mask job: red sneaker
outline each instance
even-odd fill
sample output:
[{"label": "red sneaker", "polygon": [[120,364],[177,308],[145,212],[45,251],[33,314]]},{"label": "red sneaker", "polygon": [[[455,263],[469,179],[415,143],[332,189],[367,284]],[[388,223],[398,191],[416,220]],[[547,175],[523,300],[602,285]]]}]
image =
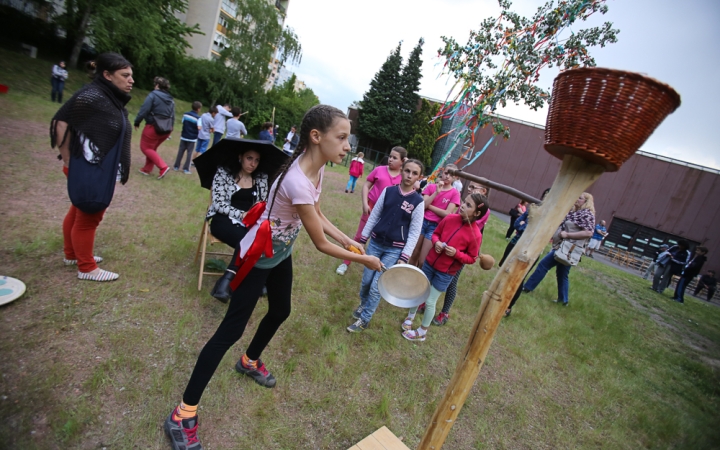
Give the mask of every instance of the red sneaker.
[{"label": "red sneaker", "polygon": [[423,303],[418,307],[417,312],[420,313],[424,313],[426,305],[424,304],[426,303]]},{"label": "red sneaker", "polygon": [[440,312],[437,317],[433,319],[432,323],[435,325],[440,326],[446,324],[449,318],[449,314],[442,312]]}]

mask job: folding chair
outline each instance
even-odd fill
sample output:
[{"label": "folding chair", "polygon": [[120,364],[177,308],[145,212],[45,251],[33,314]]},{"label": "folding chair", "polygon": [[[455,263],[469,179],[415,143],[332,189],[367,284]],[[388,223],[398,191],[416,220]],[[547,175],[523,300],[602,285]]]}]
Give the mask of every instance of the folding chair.
[{"label": "folding chair", "polygon": [[213,236],[209,229],[209,222],[203,219],[203,225],[197,250],[194,262],[197,263],[200,258],[200,262],[198,284],[198,290],[201,290],[203,275],[222,276],[222,272],[205,271],[205,265],[206,255],[223,256],[232,256],[233,253],[213,251],[208,251],[207,246],[209,245],[220,244],[226,247],[226,244]]}]

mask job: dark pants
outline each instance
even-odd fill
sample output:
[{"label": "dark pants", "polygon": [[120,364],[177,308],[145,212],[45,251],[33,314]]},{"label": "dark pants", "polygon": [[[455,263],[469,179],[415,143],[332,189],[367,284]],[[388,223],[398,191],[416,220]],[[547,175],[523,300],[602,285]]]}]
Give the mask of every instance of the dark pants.
[{"label": "dark pants", "polygon": [[65,81],[51,76],[51,84],[52,88],[51,93],[51,98],[53,102],[57,99],[58,103],[62,103],[62,99]]},{"label": "dark pants", "polygon": [[214,132],[213,135],[213,139],[212,146],[213,146],[222,139],[223,133],[219,132]]},{"label": "dark pants", "polygon": [[515,244],[512,239],[507,245],[505,249],[504,253],[498,265],[500,267],[502,266],[510,252],[512,251],[516,244]]},{"label": "dark pants", "polygon": [[699,281],[693,295],[697,296],[701,292],[703,288],[707,288],[707,301],[711,301],[712,298],[716,290],[716,286],[708,286],[703,283]]},{"label": "dark pants", "polygon": [[519,215],[512,215],[511,214],[510,219],[509,227],[506,233],[506,239],[508,239],[513,236],[512,235],[515,229],[514,225]]},{"label": "dark pants", "polygon": [[253,268],[233,294],[225,317],[211,339],[206,343],[199,356],[183,397],[183,403],[190,405],[198,405],[203,392],[228,349],[241,338],[264,287],[267,286],[268,296],[268,311],[259,324],[256,332],[246,352],[250,359],[257,360],[283,322],[289,317],[291,310],[292,272],[292,257],[289,257],[272,269]]},{"label": "dark pants", "polygon": [[446,291],[445,296],[442,312],[448,314],[454,302],[455,298],[457,294],[457,289],[459,278],[464,266],[462,266],[455,275],[449,285]]},{"label": "dark pants", "polygon": [[539,259],[536,259],[532,266],[519,286],[514,295],[508,307],[508,309],[512,309],[515,304],[521,295],[524,288],[524,284],[530,274],[537,263]]},{"label": "dark pants", "polygon": [[180,142],[177,156],[175,161],[174,168],[178,169],[180,166],[184,152],[186,155],[186,159],[183,168],[184,171],[189,171],[190,165],[192,158],[192,153],[195,147],[195,142],[186,141],[181,139]]},{"label": "dark pants", "polygon": [[677,283],[673,298],[677,301],[684,302],[684,294],[687,287],[695,276],[689,276],[681,275]]}]

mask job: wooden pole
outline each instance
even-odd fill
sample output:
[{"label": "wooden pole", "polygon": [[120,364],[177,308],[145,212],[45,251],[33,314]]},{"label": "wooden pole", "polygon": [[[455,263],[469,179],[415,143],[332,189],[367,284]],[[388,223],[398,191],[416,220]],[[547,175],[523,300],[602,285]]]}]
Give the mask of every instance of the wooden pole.
[{"label": "wooden pole", "polygon": [[540,204],[542,201],[530,195],[509,186],[494,182],[485,178],[471,174],[455,169],[447,169],[448,173],[452,175],[480,183],[490,188],[498,190],[531,203]]},{"label": "wooden pole", "polygon": [[564,157],[562,166],[542,206],[530,205],[528,226],[517,244],[506,260],[501,270],[497,273],[488,290],[483,293],[481,305],[470,335],[454,374],[418,446],[418,450],[440,450],[456,419],[482,367],[496,331],[507,307],[528,271],[577,199],[604,171],[603,167],[586,161],[579,157],[569,154]]}]

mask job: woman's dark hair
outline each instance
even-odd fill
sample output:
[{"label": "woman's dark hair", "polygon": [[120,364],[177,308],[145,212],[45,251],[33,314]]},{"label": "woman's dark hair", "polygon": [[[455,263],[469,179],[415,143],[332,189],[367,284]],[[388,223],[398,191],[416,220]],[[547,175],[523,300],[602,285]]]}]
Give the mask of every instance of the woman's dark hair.
[{"label": "woman's dark hair", "polygon": [[170,88],[170,82],[166,78],[158,76],[154,78],[153,82],[155,86],[157,86],[160,90],[164,91],[168,91]]},{"label": "woman's dark hair", "polygon": [[271,129],[273,126],[274,125],[270,122],[265,122],[264,124],[263,122],[262,129],[265,129],[263,130]]},{"label": "woman's dark hair", "polygon": [[689,243],[688,241],[683,239],[684,240],[680,240],[677,244],[677,246],[683,249],[688,249],[689,247]]},{"label": "woman's dark hair", "polygon": [[240,115],[242,111],[240,107],[239,106],[235,106],[231,108],[231,114],[235,117]]},{"label": "woman's dark hair", "polygon": [[407,158],[407,151],[404,147],[398,146],[396,146],[392,148],[390,152],[394,152],[393,151],[397,152],[400,156],[401,161]]},{"label": "woman's dark hair", "polygon": [[128,68],[132,68],[133,66],[130,62],[121,55],[113,52],[101,53],[95,60],[86,63],[86,69],[91,78],[95,78],[102,75],[106,70],[111,74],[118,70]]},{"label": "woman's dark hair", "polygon": [[305,150],[308,144],[310,132],[314,129],[322,133],[326,133],[334,124],[336,120],[341,119],[347,120],[347,116],[340,110],[329,105],[320,104],[309,109],[305,114],[301,123],[299,134],[299,141],[290,159],[279,171],[275,178],[277,177],[277,183],[271,204],[268,213],[269,219],[276,199],[276,194],[288,170],[294,162]]},{"label": "woman's dark hair", "polygon": [[420,173],[421,177],[424,172],[425,168],[423,163],[416,159],[406,159],[403,163],[401,167],[404,169],[405,165],[410,164],[410,163],[418,165],[420,168]]},{"label": "woman's dark hair", "polygon": [[480,212],[480,215],[474,215],[470,217],[470,222],[473,222],[483,217],[487,212],[489,208],[489,204],[486,196],[479,194],[470,194],[471,199],[475,204],[476,208],[475,212]]}]

